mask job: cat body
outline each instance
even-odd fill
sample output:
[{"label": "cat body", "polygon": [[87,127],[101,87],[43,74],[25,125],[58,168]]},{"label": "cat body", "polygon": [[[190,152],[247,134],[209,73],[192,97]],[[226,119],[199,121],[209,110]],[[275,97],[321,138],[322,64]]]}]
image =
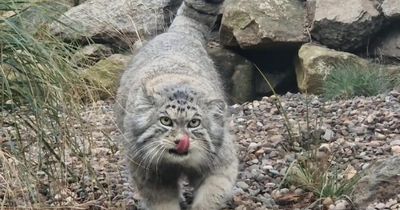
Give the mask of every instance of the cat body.
[{"label": "cat body", "polygon": [[135,54],[132,62],[121,78],[120,85],[118,92],[116,110],[118,125],[122,132],[128,167],[133,183],[143,198],[144,205],[150,210],[179,210],[182,198],[178,181],[185,176],[194,190],[194,198],[191,210],[210,210],[219,209],[224,202],[230,198],[231,192],[237,176],[238,162],[234,143],[228,127],[229,116],[221,82],[212,61],[206,51],[206,35],[213,24],[222,2],[217,0],[185,0],[168,31],[155,37],[144,46]]}]

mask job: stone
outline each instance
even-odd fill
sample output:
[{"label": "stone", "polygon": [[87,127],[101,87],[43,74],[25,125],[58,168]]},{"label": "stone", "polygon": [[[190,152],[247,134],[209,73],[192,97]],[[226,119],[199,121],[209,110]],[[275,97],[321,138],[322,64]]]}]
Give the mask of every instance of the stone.
[{"label": "stone", "polygon": [[329,206],[335,202],[331,199],[333,198],[327,197],[329,198],[325,198],[322,202],[323,205],[325,206]]},{"label": "stone", "polygon": [[358,65],[366,66],[369,62],[355,55],[350,53],[333,50],[322,46],[307,43],[302,46],[301,47],[298,53],[298,58],[296,61],[296,67],[295,67],[298,86],[301,92],[306,92],[310,94],[319,94],[322,92],[323,82],[329,74],[334,68],[334,65],[347,62],[354,63]]},{"label": "stone", "polygon": [[379,203],[375,205],[375,208],[382,209],[386,208],[385,207],[385,204],[383,203]]},{"label": "stone", "polygon": [[249,150],[255,150],[259,145],[257,143],[251,142],[248,147]]},{"label": "stone", "polygon": [[390,142],[390,145],[393,146],[400,146],[400,139],[396,140],[394,140]]},{"label": "stone", "polygon": [[254,90],[253,79],[255,71],[253,65],[250,61],[234,52],[223,47],[223,46],[213,43],[214,44],[209,44],[207,50],[210,56],[213,60],[218,71],[224,81],[226,91],[231,102],[240,104],[250,100],[254,97]]},{"label": "stone", "polygon": [[357,209],[365,209],[369,205],[375,202],[388,199],[393,198],[400,193],[400,156],[393,156],[386,159],[380,160],[375,163],[368,168],[364,175],[355,186],[352,197],[353,197],[352,202],[356,205]]},{"label": "stone", "polygon": [[328,129],[326,129],[324,135],[322,137],[324,140],[329,141],[330,141],[334,138],[335,134],[332,130]]},{"label": "stone", "polygon": [[375,6],[377,2],[374,0],[369,1],[361,0],[325,0],[316,2],[315,14],[312,26],[311,33],[312,36],[321,43],[331,48],[343,50],[347,51],[351,50],[355,50],[367,44],[369,38],[380,30],[383,20],[382,16]]},{"label": "stone", "polygon": [[381,6],[383,14],[386,15],[384,16],[390,20],[393,19],[400,19],[400,4],[398,0],[384,0]]},{"label": "stone", "polygon": [[[56,18],[69,9],[70,9],[70,6],[56,1],[46,0],[38,2],[33,6],[29,7],[24,10],[17,16],[11,18],[8,20],[14,23],[14,24],[22,26],[24,29],[32,34],[35,34],[41,28],[45,25],[49,24]],[[30,21],[23,21],[28,20]]]},{"label": "stone", "polygon": [[400,155],[400,146],[396,145],[397,146],[392,146],[391,149],[393,155]]},{"label": "stone", "polygon": [[220,35],[221,43],[227,46],[239,46],[244,49],[264,49],[279,46],[297,46],[308,41],[308,36],[303,32],[305,31],[306,13],[305,8],[300,1],[282,0],[255,0],[251,1],[245,0],[233,0],[226,3],[221,26]]},{"label": "stone", "polygon": [[89,66],[93,65],[102,59],[106,58],[112,54],[112,49],[109,47],[105,45],[101,44],[91,44],[85,46],[81,49],[76,52],[72,57],[72,61],[79,66]]},{"label": "stone", "polygon": [[84,78],[92,85],[93,85],[99,89],[97,93],[100,99],[105,99],[110,97],[115,96],[118,85],[120,76],[127,66],[131,58],[131,56],[124,55],[120,54],[114,54],[109,57],[98,62],[93,66],[86,70],[82,73]]},{"label": "stone", "polygon": [[69,10],[55,22],[50,27],[53,34],[57,35],[66,40],[70,40],[85,41],[89,38],[98,42],[107,43],[111,43],[118,47],[129,48],[137,39],[147,39],[163,31],[167,28],[182,0],[173,0],[169,1],[159,0],[115,0],[111,1],[107,0],[90,0],[74,7]]},{"label": "stone", "polygon": [[348,205],[347,201],[343,200],[340,200],[336,202],[335,207],[331,210],[346,210],[349,208],[347,207]]},{"label": "stone", "polygon": [[242,181],[240,181],[236,183],[236,186],[244,190],[247,190],[249,187],[250,186],[246,183]]}]

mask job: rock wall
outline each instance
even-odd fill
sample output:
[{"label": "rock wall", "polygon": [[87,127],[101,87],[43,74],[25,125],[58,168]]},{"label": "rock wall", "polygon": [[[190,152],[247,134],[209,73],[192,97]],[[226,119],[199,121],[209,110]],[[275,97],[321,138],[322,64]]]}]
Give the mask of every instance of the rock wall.
[{"label": "rock wall", "polygon": [[[399,0],[235,0],[227,0],[224,8],[219,26],[220,30],[213,33],[218,35],[212,41],[220,44],[210,47],[209,51],[226,83],[226,89],[234,103],[241,103],[265,95],[271,94],[271,88],[267,85],[261,73],[265,75],[276,92],[299,91],[318,94],[324,80],[334,64],[349,59],[355,62],[367,65],[373,61],[382,64],[390,63],[393,75],[399,75],[400,57],[400,5]],[[150,39],[167,28],[182,0],[89,0],[85,1],[69,1],[80,4],[73,7],[62,16],[58,21],[67,23],[68,27],[57,22],[50,25],[54,33],[67,40],[83,41],[88,40],[107,45],[113,49],[113,53],[127,53],[126,49],[135,49],[134,44]]]}]

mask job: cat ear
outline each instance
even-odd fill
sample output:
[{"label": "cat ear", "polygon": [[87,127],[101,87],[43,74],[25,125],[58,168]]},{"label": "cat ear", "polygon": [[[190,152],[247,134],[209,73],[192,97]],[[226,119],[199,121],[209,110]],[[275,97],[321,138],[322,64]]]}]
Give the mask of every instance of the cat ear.
[{"label": "cat ear", "polygon": [[215,99],[208,102],[207,103],[207,107],[208,111],[214,119],[219,120],[223,120],[224,118],[225,112],[227,108],[227,106],[224,100],[219,99]]},{"label": "cat ear", "polygon": [[157,100],[157,96],[158,95],[154,94],[154,91],[146,89],[145,87],[142,87],[138,92],[135,103],[136,104],[135,107],[141,109],[148,109],[156,106]]}]

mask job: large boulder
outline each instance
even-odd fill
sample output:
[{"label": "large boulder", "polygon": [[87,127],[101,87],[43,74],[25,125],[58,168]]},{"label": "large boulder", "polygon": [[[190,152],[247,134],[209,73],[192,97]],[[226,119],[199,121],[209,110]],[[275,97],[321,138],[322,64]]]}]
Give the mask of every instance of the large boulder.
[{"label": "large boulder", "polygon": [[251,1],[245,0],[233,0],[228,2],[225,9],[220,32],[221,42],[227,46],[239,46],[244,49],[247,48],[266,48],[278,46],[296,46],[308,41],[308,37],[305,33],[306,15],[305,7],[301,1],[295,0],[255,0]]},{"label": "large boulder", "polygon": [[115,96],[118,86],[120,77],[123,71],[127,68],[128,64],[131,59],[131,56],[127,55],[118,54],[114,54],[102,60],[101,60],[91,67],[82,72],[82,76],[86,79],[89,84],[97,88],[96,93],[99,99],[104,99]]},{"label": "large boulder", "polygon": [[400,2],[397,0],[384,0],[381,6],[383,14],[385,15],[385,17],[391,20],[394,19],[400,19]]},{"label": "large boulder", "polygon": [[400,156],[394,156],[385,160],[381,160],[372,165],[367,171],[365,175],[360,180],[356,186],[353,192],[353,197],[352,202],[356,205],[357,209],[366,209],[368,205],[378,201],[387,200],[393,197],[396,201],[396,196],[400,194]]},{"label": "large boulder", "polygon": [[369,1],[367,0],[320,0],[316,2],[315,13],[311,31],[312,36],[321,43],[331,48],[349,51],[355,50],[366,44],[369,38],[379,30],[383,19],[380,13],[375,6],[378,3],[374,0]]},{"label": "large boulder", "polygon": [[322,93],[323,82],[332,70],[334,69],[335,65],[343,63],[352,63],[360,65],[368,65],[368,61],[365,60],[355,55],[350,53],[333,50],[325,47],[312,44],[304,44],[300,49],[298,53],[298,57],[296,61],[296,67],[295,67],[298,86],[300,91],[314,94],[318,94]]},{"label": "large boulder", "polygon": [[[389,59],[390,60],[397,60],[397,62],[400,58],[400,26],[396,27],[391,27],[391,29],[390,30],[386,30],[379,36],[373,45],[373,51],[376,57]],[[395,25],[394,23],[393,26]]]},{"label": "large boulder", "polygon": [[253,75],[255,70],[251,62],[245,58],[230,50],[224,48],[216,43],[212,42],[208,46],[207,50],[210,56],[213,60],[217,69],[220,74],[225,86],[225,90],[227,93],[231,103],[236,103],[240,104],[253,99],[254,95]]},{"label": "large boulder", "polygon": [[24,28],[24,30],[32,34],[39,32],[44,26],[49,24],[56,18],[60,16],[71,8],[71,5],[66,4],[62,2],[60,2],[49,0],[40,1],[33,3],[28,7],[23,10],[18,16],[14,16],[9,19],[9,21],[15,24],[20,27]]},{"label": "large boulder", "polygon": [[66,12],[58,21],[53,23],[51,27],[53,33],[67,40],[77,40],[84,41],[88,38],[104,43],[112,43],[119,47],[129,48],[137,39],[145,39],[153,36],[161,32],[167,28],[182,0],[169,0],[171,1],[159,0],[88,0]]}]

